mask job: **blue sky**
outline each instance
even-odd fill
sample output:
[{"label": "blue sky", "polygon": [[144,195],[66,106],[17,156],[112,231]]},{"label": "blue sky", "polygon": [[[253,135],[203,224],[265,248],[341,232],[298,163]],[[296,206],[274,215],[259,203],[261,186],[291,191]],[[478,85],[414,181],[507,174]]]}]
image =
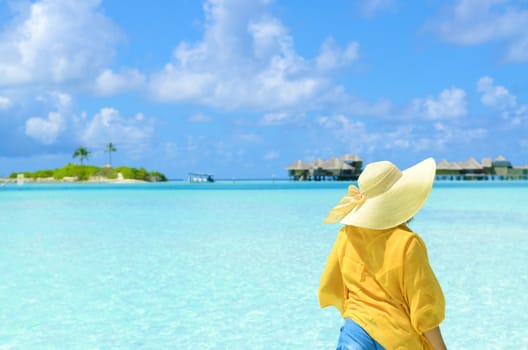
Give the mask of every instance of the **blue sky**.
[{"label": "blue sky", "polygon": [[188,172],[211,172],[218,178],[254,178],[287,177],[285,167],[299,159],[307,161],[352,153],[361,156],[367,162],[388,159],[404,168],[428,156],[453,161],[504,155],[515,165],[528,165],[528,2],[503,0],[411,1],[392,0],[318,1],[283,0],[129,1],[74,0],[0,1],[0,177],[15,171],[60,167],[69,162],[76,147],[83,145],[92,152],[89,164],[106,164],[105,144],[111,140],[118,150],[113,156],[113,165],[127,165],[162,171],[171,178],[184,178]]}]

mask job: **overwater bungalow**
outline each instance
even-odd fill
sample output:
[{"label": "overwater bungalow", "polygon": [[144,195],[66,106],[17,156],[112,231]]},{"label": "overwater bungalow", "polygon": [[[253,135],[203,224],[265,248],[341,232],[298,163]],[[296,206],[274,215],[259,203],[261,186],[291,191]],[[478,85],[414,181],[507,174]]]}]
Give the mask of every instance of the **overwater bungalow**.
[{"label": "overwater bungalow", "polygon": [[287,168],[289,177],[294,179],[295,180],[300,181],[309,180],[310,178],[310,171],[312,168],[311,164],[305,162],[301,160],[297,160],[297,161],[293,163],[289,166]]},{"label": "overwater bungalow", "polygon": [[[517,167],[513,166],[504,156],[499,156],[494,159],[490,158],[485,158],[480,162],[473,157],[471,157],[464,161],[458,161],[454,162],[443,159],[437,163],[436,180],[528,180],[528,165]],[[339,157],[333,157],[326,160],[319,159],[309,162],[298,160],[286,168],[290,179],[297,181],[355,181],[361,173],[363,165],[363,159],[355,155],[349,154]]]},{"label": "overwater bungalow", "polygon": [[494,173],[499,176],[503,177],[505,176],[507,177],[510,169],[513,169],[511,162],[507,160],[504,156],[500,155],[496,159],[492,161],[492,168],[494,169]]},{"label": "overwater bungalow", "polygon": [[317,181],[334,180],[338,181],[349,180],[356,180],[362,169],[363,160],[359,157],[355,155],[347,154],[340,158],[336,157],[333,157],[327,160],[317,159],[311,162],[305,162],[301,160],[297,160],[285,169],[288,170],[288,176],[295,181]]},{"label": "overwater bungalow", "polygon": [[436,171],[436,175],[437,179],[450,180],[457,180],[461,179],[462,173],[462,169],[461,165],[457,162],[450,162],[444,159],[437,163]]},{"label": "overwater bungalow", "polygon": [[485,158],[479,163],[475,158],[471,157],[467,160],[462,162],[450,162],[444,159],[437,163],[437,169],[436,176],[438,180],[503,180],[528,179],[528,167],[513,167],[511,163],[503,156],[499,156],[492,160],[492,158]]}]

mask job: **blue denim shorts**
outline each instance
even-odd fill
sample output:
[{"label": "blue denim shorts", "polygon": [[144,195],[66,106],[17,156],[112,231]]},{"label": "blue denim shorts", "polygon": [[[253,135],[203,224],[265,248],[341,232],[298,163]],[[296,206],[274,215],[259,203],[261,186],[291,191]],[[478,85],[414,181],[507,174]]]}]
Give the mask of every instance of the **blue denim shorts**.
[{"label": "blue denim shorts", "polygon": [[384,350],[384,348],[367,333],[364,329],[351,319],[346,318],[342,327],[340,333],[336,350]]}]

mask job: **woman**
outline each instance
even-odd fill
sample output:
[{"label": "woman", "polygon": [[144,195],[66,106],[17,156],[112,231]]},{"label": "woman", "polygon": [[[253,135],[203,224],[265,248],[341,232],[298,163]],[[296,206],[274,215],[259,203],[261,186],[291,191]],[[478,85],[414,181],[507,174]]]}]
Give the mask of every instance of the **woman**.
[{"label": "woman", "polygon": [[358,179],[359,188],[349,186],[348,193],[328,214],[325,223],[341,222],[344,226],[340,230],[321,277],[319,299],[321,307],[334,306],[339,310],[345,321],[339,337],[337,349],[388,349],[427,349],[442,350],[446,349],[439,326],[444,318],[445,302],[441,288],[430,266],[424,241],[405,225],[423,206],[432,188],[436,167],[433,159],[429,158],[402,172],[391,162],[385,161],[368,164]]}]

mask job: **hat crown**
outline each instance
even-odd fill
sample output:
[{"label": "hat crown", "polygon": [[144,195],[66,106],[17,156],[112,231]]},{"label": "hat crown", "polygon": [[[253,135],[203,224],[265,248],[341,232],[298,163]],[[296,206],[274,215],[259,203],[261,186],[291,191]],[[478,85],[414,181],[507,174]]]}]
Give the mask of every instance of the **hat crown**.
[{"label": "hat crown", "polygon": [[381,161],[368,164],[358,179],[358,182],[361,193],[370,198],[377,196],[389,190],[402,176],[402,172],[392,163],[388,161]]}]

